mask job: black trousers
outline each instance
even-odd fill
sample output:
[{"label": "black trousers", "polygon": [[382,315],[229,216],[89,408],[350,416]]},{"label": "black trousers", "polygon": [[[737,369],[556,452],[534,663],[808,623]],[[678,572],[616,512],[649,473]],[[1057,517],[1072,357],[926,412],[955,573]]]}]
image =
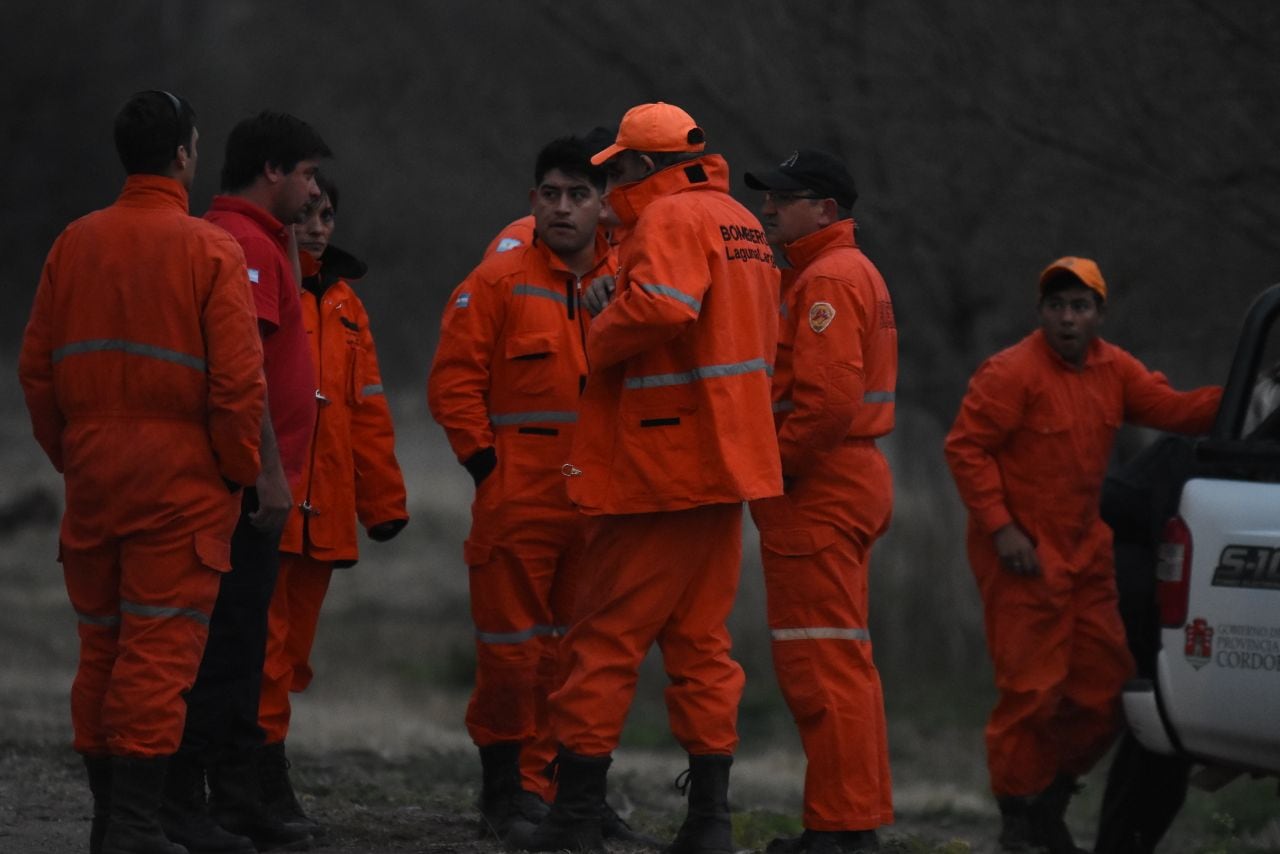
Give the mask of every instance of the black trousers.
[{"label": "black trousers", "polygon": [[264,743],[264,734],[257,720],[268,630],[268,612],[279,569],[279,532],[265,534],[252,526],[247,515],[259,506],[255,489],[247,488],[242,499],[241,515],[231,541],[231,571],[224,575],[211,619],[207,644],[195,683],[186,698],[188,709],[180,753],[213,760],[222,753],[257,747]]}]

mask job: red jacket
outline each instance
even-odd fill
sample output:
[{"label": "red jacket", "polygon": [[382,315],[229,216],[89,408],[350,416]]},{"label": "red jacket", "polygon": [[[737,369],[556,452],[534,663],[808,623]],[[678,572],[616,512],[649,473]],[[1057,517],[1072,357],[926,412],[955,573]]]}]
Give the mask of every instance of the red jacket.
[{"label": "red jacket", "polygon": [[795,273],[783,294],[778,349],[773,380],[773,401],[784,475],[793,476],[804,473],[846,438],[877,438],[893,430],[897,365],[897,334],[892,303],[883,279],[869,259],[857,247],[852,219],[834,223],[784,247]]},{"label": "red jacket", "polygon": [[770,382],[777,337],[779,275],[758,219],[728,195],[728,166],[719,155],[707,155],[669,167],[610,193],[609,202],[630,233],[621,246],[615,297],[590,326],[587,343],[590,370],[571,458],[569,498],[590,514],[669,511],[780,494],[780,463],[770,404]]},{"label": "red jacket", "polygon": [[347,280],[362,277],[366,265],[332,245],[323,255],[323,266],[305,278],[301,300],[302,316],[316,369],[317,411],[302,480],[293,490],[300,513],[290,514],[279,549],[350,567],[358,558],[356,520],[367,529],[383,523],[408,519],[405,484],[395,455],[393,424],[380,373],[368,316],[361,301]]},{"label": "red jacket", "polygon": [[89,547],[136,531],[198,525],[225,514],[231,499],[226,482],[253,484],[259,472],[258,449],[264,390],[262,356],[242,250],[224,230],[189,216],[187,192],[176,180],[152,175],[133,175],[114,204],[71,223],[48,254],[23,342],[19,370],[35,435],[57,470],[65,474],[67,498],[61,541],[72,547]]}]

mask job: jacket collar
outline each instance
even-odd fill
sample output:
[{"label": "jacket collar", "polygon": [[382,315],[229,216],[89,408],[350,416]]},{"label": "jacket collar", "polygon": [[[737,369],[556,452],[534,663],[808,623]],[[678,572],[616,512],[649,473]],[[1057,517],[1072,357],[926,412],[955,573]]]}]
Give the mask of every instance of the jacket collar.
[{"label": "jacket collar", "polygon": [[238,196],[221,194],[214,196],[209,211],[236,213],[249,219],[255,223],[287,250],[288,238],[286,227],[270,213],[261,207]]},{"label": "jacket collar", "polygon": [[138,207],[157,208],[172,207],[185,213],[189,212],[189,199],[187,190],[180,182],[171,177],[151,174],[134,174],[128,176],[118,199],[118,203]]},{"label": "jacket collar", "polygon": [[857,248],[855,233],[856,223],[851,219],[842,219],[785,245],[784,252],[789,263],[797,269],[803,269],[819,256],[828,250],[845,247]]},{"label": "jacket collar", "polygon": [[552,271],[583,279],[596,272],[610,260],[613,249],[603,228],[597,228],[594,243],[594,257],[591,269],[580,278],[574,272],[568,269],[560,257],[547,246],[538,236],[535,231],[533,239],[533,250],[541,253],[548,268]]},{"label": "jacket collar", "polygon": [[608,203],[625,228],[633,226],[648,205],[660,198],[686,191],[713,190],[727,193],[729,186],[729,171],[727,163],[721,155],[709,154],[677,163],[656,172],[639,181],[614,188],[607,196]]},{"label": "jacket collar", "polygon": [[307,253],[299,252],[299,258],[303,276],[303,288],[318,295],[322,293],[335,283],[342,280],[357,281],[367,273],[367,264],[352,254],[334,245],[329,244],[318,261]]}]

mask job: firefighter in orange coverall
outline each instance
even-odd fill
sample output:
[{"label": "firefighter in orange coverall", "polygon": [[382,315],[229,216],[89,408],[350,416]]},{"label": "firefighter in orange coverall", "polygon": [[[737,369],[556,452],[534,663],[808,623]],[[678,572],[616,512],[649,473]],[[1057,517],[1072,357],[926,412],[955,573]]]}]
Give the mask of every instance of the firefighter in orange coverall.
[{"label": "firefighter in orange coverall", "polygon": [[[670,850],[674,854],[732,851],[727,791],[744,673],[731,656],[726,621],[735,596],[740,566],[742,501],[781,493],[781,474],[769,400],[769,381],[777,334],[778,273],[759,221],[728,195],[728,166],[721,157],[704,153],[704,134],[685,111],[663,102],[635,106],[622,119],[615,144],[597,154],[592,162],[609,164],[609,206],[630,231],[621,245],[615,296],[593,320],[586,342],[590,371],[566,474],[571,498],[590,518],[583,558],[584,575],[564,649],[565,684],[552,695],[552,729],[559,743],[557,796],[549,814],[538,826],[514,825],[507,844],[532,850],[599,849],[602,835],[596,804],[604,795],[608,767],[633,696],[639,665],[654,641],[661,647],[670,682],[665,694],[673,733],[689,755],[689,813]],[[593,307],[609,292],[606,280],[592,285]]]},{"label": "firefighter in orange coverall", "polygon": [[301,307],[316,372],[318,410],[302,479],[294,487],[294,499],[301,512],[289,515],[280,544],[281,564],[269,611],[269,631],[259,704],[259,722],[266,736],[258,761],[264,804],[280,821],[314,829],[319,826],[302,811],[289,779],[285,743],[290,721],[289,693],[305,691],[313,676],[309,659],[323,602],[334,567],[352,567],[358,559],[357,519],[374,541],[386,541],[398,534],[408,521],[404,481],[394,452],[394,432],[367,314],[350,282],[362,278],[367,265],[330,243],[337,211],[338,189],[325,174],[317,174],[321,198],[311,206],[305,221],[295,226],[303,272]]},{"label": "firefighter in orange coverall", "polygon": [[180,742],[186,710],[184,695],[195,680],[222,574],[229,570],[229,541],[238,515],[240,486],[253,484],[259,472],[259,431],[264,409],[262,359],[243,253],[225,231],[188,215],[188,195],[197,162],[195,115],[187,102],[164,91],[135,94],[115,118],[116,146],[129,177],[116,204],[78,220],[63,232],[48,255],[23,342],[19,371],[36,438],[66,482],[66,508],[60,535],[60,556],[70,599],[79,620],[80,662],[71,693],[75,748],[85,759],[94,800],[91,852],[186,852],[166,840],[156,819],[167,762]]},{"label": "firefighter in orange coverall", "polygon": [[850,210],[857,196],[845,164],[823,152],[799,149],[773,170],[745,174],[746,186],[765,192],[761,218],[771,245],[782,247],[791,266],[783,291],[778,349],[773,380],[773,398],[786,495],[752,502],[751,511],[760,531],[775,674],[801,733],[807,759],[802,837],[771,842],[769,852],[851,852],[878,849],[875,827],[892,822],[892,800],[882,688],[873,660],[868,625],[868,562],[872,545],[888,526],[893,502],[890,469],[874,441],[893,429],[898,339],[891,299],[881,275],[857,246]]},{"label": "firefighter in orange coverall", "polygon": [[483,774],[481,799],[482,831],[502,837],[516,818],[537,819],[546,812],[547,778],[540,773],[555,754],[547,729],[546,700],[554,684],[559,637],[567,627],[579,564],[585,520],[570,504],[561,470],[574,435],[579,397],[587,372],[585,343],[588,320],[580,305],[580,292],[594,278],[612,273],[611,248],[598,228],[605,175],[588,161],[592,150],[576,137],[555,140],[538,154],[530,202],[536,223],[536,237],[486,258],[455,290],[446,309],[428,385],[430,411],[446,431],[453,450],[476,482],[472,529],[465,544],[477,654],[476,682],[466,717],[468,732],[479,749]]},{"label": "firefighter in orange coverall", "polygon": [[1062,818],[1079,776],[1089,770],[1110,746],[1120,726],[1119,694],[1134,668],[1119,615],[1110,530],[1099,516],[1101,490],[1115,432],[1126,421],[1175,432],[1200,433],[1209,430],[1222,393],[1217,386],[1179,393],[1125,350],[1097,338],[1108,288],[1095,262],[1068,256],[1051,263],[1040,276],[1039,330],[990,358],[976,371],[945,444],[946,457],[969,515],[967,550],[983,601],[988,645],[1000,695],[986,727],[989,772],[1002,815],[1001,845],[1009,851],[1042,845],[1054,854],[1076,850]]}]

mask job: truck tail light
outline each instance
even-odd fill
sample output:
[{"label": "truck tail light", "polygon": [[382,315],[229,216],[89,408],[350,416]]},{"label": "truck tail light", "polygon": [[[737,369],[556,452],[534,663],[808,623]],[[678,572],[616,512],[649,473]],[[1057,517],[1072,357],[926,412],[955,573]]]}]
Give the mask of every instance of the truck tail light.
[{"label": "truck tail light", "polygon": [[1188,610],[1192,559],[1192,540],[1190,530],[1180,516],[1174,516],[1166,522],[1161,543],[1158,548],[1158,558],[1156,567],[1157,593],[1161,624],[1166,628],[1180,628],[1185,624]]}]

